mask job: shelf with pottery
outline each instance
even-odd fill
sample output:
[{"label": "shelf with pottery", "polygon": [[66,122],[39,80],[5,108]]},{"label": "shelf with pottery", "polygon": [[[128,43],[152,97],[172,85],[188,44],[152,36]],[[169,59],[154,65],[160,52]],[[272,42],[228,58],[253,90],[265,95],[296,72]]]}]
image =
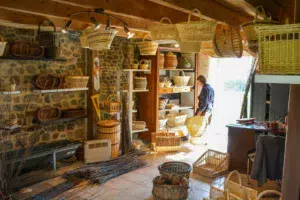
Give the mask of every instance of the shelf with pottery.
[{"label": "shelf with pottery", "polygon": [[[133,89],[132,92],[147,92],[150,90],[148,89]],[[123,92],[127,93],[130,91],[126,90],[123,90]]]},{"label": "shelf with pottery", "polygon": [[42,90],[37,89],[33,90],[33,92],[38,93],[54,93],[65,92],[80,91],[86,91],[90,89],[86,87],[83,88],[72,88],[58,89]]}]

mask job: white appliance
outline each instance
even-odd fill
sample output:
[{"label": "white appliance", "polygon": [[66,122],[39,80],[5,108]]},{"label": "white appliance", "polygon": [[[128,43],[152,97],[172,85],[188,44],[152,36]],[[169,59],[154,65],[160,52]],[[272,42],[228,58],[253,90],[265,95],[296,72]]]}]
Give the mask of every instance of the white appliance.
[{"label": "white appliance", "polygon": [[85,141],[84,148],[84,156],[85,164],[103,161],[109,160],[111,157],[111,141],[106,139],[102,140],[97,140]]}]

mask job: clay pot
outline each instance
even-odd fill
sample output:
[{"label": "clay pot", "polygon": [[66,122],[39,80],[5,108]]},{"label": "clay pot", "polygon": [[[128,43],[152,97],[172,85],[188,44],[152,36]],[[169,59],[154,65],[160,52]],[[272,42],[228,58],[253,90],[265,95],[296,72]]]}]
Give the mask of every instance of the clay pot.
[{"label": "clay pot", "polygon": [[164,54],[159,54],[158,57],[158,67],[159,69],[163,69],[164,67],[165,59]]},{"label": "clay pot", "polygon": [[179,68],[186,69],[190,69],[191,68],[191,64],[188,60],[187,58],[182,56],[182,58],[181,56],[178,60],[179,64]]},{"label": "clay pot", "polygon": [[165,68],[174,69],[176,68],[178,64],[177,57],[176,55],[171,52],[170,52],[166,54],[165,57],[165,65],[164,63]]}]

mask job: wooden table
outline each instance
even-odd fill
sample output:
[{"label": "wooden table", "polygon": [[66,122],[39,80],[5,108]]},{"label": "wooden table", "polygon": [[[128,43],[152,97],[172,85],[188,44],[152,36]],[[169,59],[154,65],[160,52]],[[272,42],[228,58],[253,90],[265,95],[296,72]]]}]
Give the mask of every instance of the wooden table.
[{"label": "wooden table", "polygon": [[231,125],[227,125],[228,129],[228,140],[227,153],[230,155],[229,160],[229,169],[230,171],[235,170],[237,170],[242,173],[246,173],[247,169],[247,152],[252,149],[255,148],[255,143],[256,143],[255,139],[257,134],[260,133],[270,133],[277,134],[281,135],[286,133],[284,129],[280,129],[276,130],[270,129],[258,124],[251,125],[229,124]]}]

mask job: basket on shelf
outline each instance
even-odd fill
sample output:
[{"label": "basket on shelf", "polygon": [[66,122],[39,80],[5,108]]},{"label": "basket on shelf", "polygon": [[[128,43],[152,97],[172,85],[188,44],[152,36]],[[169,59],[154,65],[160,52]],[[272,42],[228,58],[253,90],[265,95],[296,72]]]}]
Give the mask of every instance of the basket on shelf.
[{"label": "basket on shelf", "polygon": [[177,67],[178,63],[177,57],[176,54],[171,53],[173,52],[168,52],[166,55],[165,53],[164,66],[166,69],[175,69]]},{"label": "basket on shelf", "polygon": [[[199,10],[197,9],[193,9],[190,13],[187,22],[180,23],[176,24],[181,42],[194,42],[209,41],[213,40],[217,23],[215,22],[217,21],[202,21],[202,16]],[[191,16],[195,11],[199,15],[200,21],[196,21],[190,22]]]},{"label": "basket on shelf", "polygon": [[159,171],[162,177],[166,178],[168,180],[172,180],[173,177],[184,177],[188,179],[189,181],[190,174],[192,170],[192,166],[189,164],[184,162],[174,161],[169,161],[171,162],[166,162],[158,166]]},{"label": "basket on shelf", "polygon": [[[152,27],[150,28],[151,34],[153,41],[154,41],[159,44],[172,44],[177,43],[178,37],[178,31],[175,24],[172,24],[171,20],[168,18],[165,17],[160,20],[160,24]],[[168,21],[168,24],[164,24],[161,22],[165,21],[163,20]]]},{"label": "basket on shelf", "polygon": [[155,200],[162,200],[166,199],[175,200],[184,200],[188,198],[189,190],[188,182],[187,180],[183,178],[179,179],[178,180],[180,184],[171,184],[166,184],[166,180],[159,176],[153,179],[153,187],[152,192],[154,199]]},{"label": "basket on shelf", "polygon": [[5,124],[8,126],[13,126],[18,124],[18,118],[16,114],[17,113],[12,112],[11,114],[10,112],[9,119],[6,120]]},{"label": "basket on shelf", "polygon": [[61,76],[50,74],[39,74],[33,78],[34,85],[39,89],[55,89],[62,88],[63,86],[63,77]]},{"label": "basket on shelf", "polygon": [[185,123],[187,116],[186,114],[181,114],[171,113],[169,114],[165,117],[169,120],[167,122],[168,126],[172,127],[181,126],[185,125]]},{"label": "basket on shelf", "polygon": [[83,117],[87,115],[87,110],[83,108],[81,109],[74,109],[62,110],[62,116],[65,118],[72,118]]},{"label": "basket on shelf", "polygon": [[132,130],[144,130],[146,127],[146,122],[142,121],[133,121],[132,124]]},{"label": "basket on shelf", "polygon": [[4,39],[0,34],[0,56],[3,56],[7,42],[6,43]]},{"label": "basket on shelf", "polygon": [[94,31],[87,34],[87,39],[89,46],[90,49],[97,50],[101,50],[110,49],[111,44],[114,38],[118,31],[114,29],[107,29],[109,30],[104,30]]},{"label": "basket on shelf", "polygon": [[193,167],[193,172],[198,174],[204,176],[211,178],[214,178],[222,174],[228,170],[228,156],[224,153],[217,151],[208,149],[197,161],[194,162]]},{"label": "basket on shelf", "polygon": [[145,77],[134,77],[134,89],[138,89],[145,90],[147,87],[147,78]]},{"label": "basket on shelf", "polygon": [[139,68],[139,64],[138,60],[134,59],[132,63],[131,64],[131,69],[138,69]]},{"label": "basket on shelf", "polygon": [[44,53],[43,48],[39,46],[36,44],[31,43],[27,42],[14,42],[10,47],[10,52],[13,56],[21,58],[38,58],[44,55]]},{"label": "basket on shelf", "polygon": [[[156,55],[157,50],[158,46],[158,44],[152,41],[152,37],[148,34],[147,34],[142,38],[144,39],[140,42],[137,42],[137,46],[139,47],[140,55]],[[150,41],[145,41],[145,40],[147,37],[150,38]]]},{"label": "basket on shelf", "polygon": [[236,57],[238,58],[242,57],[243,52],[243,48],[242,41],[240,34],[240,31],[238,27],[228,26],[222,25],[222,29],[217,29],[216,32],[214,40],[214,49],[217,56],[223,58],[227,57],[232,58]]},{"label": "basket on shelf", "polygon": [[168,119],[167,119],[161,118],[163,119],[159,119],[158,122],[158,130],[163,130],[167,123]]},{"label": "basket on shelf", "polygon": [[[83,76],[82,70],[78,68],[74,70],[74,74],[71,76],[65,76],[65,82],[66,88],[83,88],[87,87],[88,82],[89,78],[89,76]],[[80,76],[75,76],[75,72],[79,72]]]},{"label": "basket on shelf", "polygon": [[167,102],[168,104],[169,99],[164,98],[160,98],[159,101],[159,109],[161,110],[165,109]]},{"label": "basket on shelf", "polygon": [[189,82],[190,78],[190,76],[185,76],[185,75],[184,71],[180,71],[180,72],[182,75],[183,76],[178,75],[180,76],[173,76],[173,78],[175,85],[180,86],[187,86]]},{"label": "basket on shelf", "polygon": [[157,152],[166,152],[175,151],[179,151],[181,147],[181,139],[180,137],[175,135],[175,133],[169,133],[164,131],[161,131],[157,132],[151,133],[151,139],[153,150]]},{"label": "basket on shelf", "polygon": [[140,64],[140,69],[145,70],[147,70],[149,67],[149,65],[147,61],[143,59],[144,60],[141,60],[139,64]]},{"label": "basket on shelf", "polygon": [[300,52],[300,24],[289,24],[285,25],[276,25],[255,27],[258,34],[259,52],[259,73],[266,74],[280,74],[284,75],[293,74],[300,74],[300,57],[298,56]]},{"label": "basket on shelf", "polygon": [[107,111],[110,112],[116,112],[120,111],[121,107],[121,103],[117,95],[113,94],[112,94],[108,96],[105,102],[105,106]]},{"label": "basket on shelf", "polygon": [[[263,7],[261,6],[257,6],[255,15],[254,20],[243,24],[242,27],[244,34],[246,37],[248,41],[248,43],[251,43],[251,47],[253,47],[249,49],[254,53],[257,53],[258,49],[257,45],[258,37],[258,36],[255,30],[255,27],[259,27],[267,25],[274,25],[279,23],[277,22],[272,20],[271,17],[268,18]],[[259,11],[263,15],[263,19],[262,20],[258,19],[258,15]]]},{"label": "basket on shelf", "polygon": [[56,107],[52,107],[47,106],[37,109],[36,114],[37,119],[42,122],[50,121],[53,120],[57,119],[61,116],[61,112],[60,108]]}]

